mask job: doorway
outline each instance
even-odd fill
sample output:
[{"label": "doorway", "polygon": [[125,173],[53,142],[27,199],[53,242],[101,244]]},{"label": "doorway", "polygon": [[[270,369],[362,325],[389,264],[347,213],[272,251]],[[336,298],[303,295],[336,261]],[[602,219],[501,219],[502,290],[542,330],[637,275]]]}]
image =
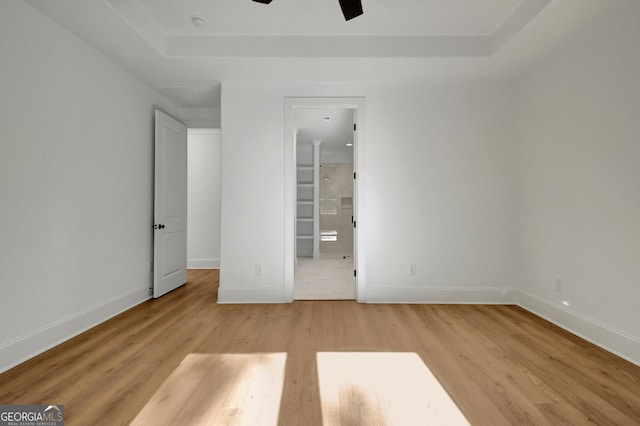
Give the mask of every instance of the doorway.
[{"label": "doorway", "polygon": [[296,264],[294,282],[294,300],[355,300],[353,211],[354,167],[354,130],[355,116],[353,108],[307,108],[295,110],[296,136]]},{"label": "doorway", "polygon": [[188,173],[187,186],[187,269],[219,269],[220,265],[221,204],[221,131],[217,128],[187,128],[187,169]]},{"label": "doorway", "polygon": [[291,155],[286,164],[292,166],[286,174],[288,188],[286,200],[291,227],[287,238],[289,243],[291,259],[287,266],[287,289],[290,300],[326,300],[359,299],[361,282],[356,274],[360,262],[357,227],[358,181],[356,177],[358,168],[358,151],[361,140],[360,121],[363,115],[363,98],[286,98],[285,125],[287,136],[287,147]]}]

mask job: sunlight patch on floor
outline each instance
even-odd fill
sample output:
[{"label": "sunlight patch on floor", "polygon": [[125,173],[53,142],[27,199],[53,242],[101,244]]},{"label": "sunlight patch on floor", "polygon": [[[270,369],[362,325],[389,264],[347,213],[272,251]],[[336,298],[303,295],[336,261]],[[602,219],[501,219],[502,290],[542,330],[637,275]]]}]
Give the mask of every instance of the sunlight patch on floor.
[{"label": "sunlight patch on floor", "polygon": [[323,425],[365,424],[404,425],[469,425],[467,420],[418,355],[414,353],[320,352],[317,356],[317,368],[322,409]]},{"label": "sunlight patch on floor", "polygon": [[189,354],[167,379],[141,411],[131,424],[140,426],[157,425],[277,425],[284,380],[286,353],[263,353],[261,354]]}]

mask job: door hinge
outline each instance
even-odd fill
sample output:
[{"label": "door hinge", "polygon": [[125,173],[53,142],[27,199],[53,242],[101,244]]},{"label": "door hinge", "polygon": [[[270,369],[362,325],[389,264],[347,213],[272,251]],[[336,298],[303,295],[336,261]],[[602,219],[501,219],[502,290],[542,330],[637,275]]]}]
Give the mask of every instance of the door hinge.
[{"label": "door hinge", "polygon": [[354,219],[353,223],[353,227],[356,228],[356,222]]},{"label": "door hinge", "polygon": [[356,178],[356,172],[354,172],[353,177],[354,181]]},{"label": "door hinge", "polygon": [[354,123],[353,128],[354,131],[356,131],[357,127],[356,123]]},{"label": "door hinge", "polygon": [[357,275],[357,272],[354,268],[354,277],[358,276]]}]

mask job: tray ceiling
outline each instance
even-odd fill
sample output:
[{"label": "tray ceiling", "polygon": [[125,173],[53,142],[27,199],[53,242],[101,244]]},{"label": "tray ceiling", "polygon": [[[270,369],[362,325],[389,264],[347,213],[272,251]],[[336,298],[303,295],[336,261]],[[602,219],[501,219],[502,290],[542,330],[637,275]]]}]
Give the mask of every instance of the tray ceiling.
[{"label": "tray ceiling", "polygon": [[[519,69],[547,52],[577,29],[617,4],[617,0],[362,0],[365,14],[348,22],[344,21],[337,0],[275,0],[269,5],[243,0],[25,0],[29,3],[149,85],[157,89],[185,108],[219,107],[220,81],[414,81],[432,84],[496,76]],[[190,19],[197,14],[206,20],[206,26],[195,27]]]}]

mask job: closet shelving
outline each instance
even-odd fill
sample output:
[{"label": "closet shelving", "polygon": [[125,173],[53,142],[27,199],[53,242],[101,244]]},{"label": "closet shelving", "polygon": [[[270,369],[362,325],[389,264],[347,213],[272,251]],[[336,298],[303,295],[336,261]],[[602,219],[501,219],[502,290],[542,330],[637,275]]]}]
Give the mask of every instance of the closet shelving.
[{"label": "closet shelving", "polygon": [[[297,198],[296,237],[299,242],[306,240],[314,241],[314,216],[313,212],[315,207],[314,196],[314,165],[301,164],[297,166]],[[306,243],[302,243],[297,246],[299,246],[298,255],[313,256],[313,244]]]}]

